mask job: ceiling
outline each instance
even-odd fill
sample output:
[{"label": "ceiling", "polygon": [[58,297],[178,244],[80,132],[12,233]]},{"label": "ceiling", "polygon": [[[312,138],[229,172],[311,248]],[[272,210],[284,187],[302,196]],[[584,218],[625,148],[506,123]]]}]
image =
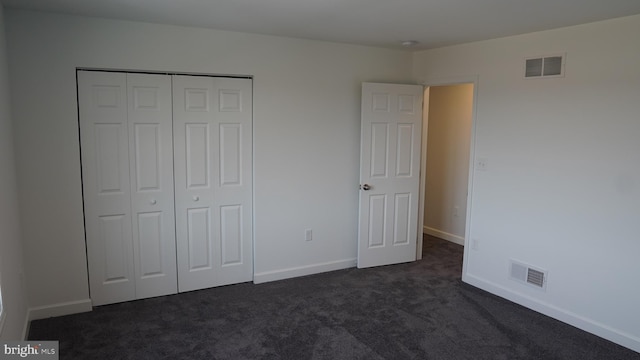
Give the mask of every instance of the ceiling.
[{"label": "ceiling", "polygon": [[425,49],[550,29],[630,15],[640,14],[640,0],[280,0],[0,0],[5,7],[97,17],[219,29],[394,48],[402,48],[401,42],[408,40],[420,41],[413,49]]}]

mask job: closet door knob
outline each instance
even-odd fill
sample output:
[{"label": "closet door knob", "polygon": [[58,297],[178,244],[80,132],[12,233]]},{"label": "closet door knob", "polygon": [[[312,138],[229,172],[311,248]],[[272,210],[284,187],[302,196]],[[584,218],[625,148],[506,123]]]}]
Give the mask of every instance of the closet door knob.
[{"label": "closet door knob", "polygon": [[193,201],[199,201],[199,197],[197,196],[193,196],[192,200],[193,198]]},{"label": "closet door knob", "polygon": [[148,202],[152,205],[154,205],[158,202],[154,199],[152,199]]}]

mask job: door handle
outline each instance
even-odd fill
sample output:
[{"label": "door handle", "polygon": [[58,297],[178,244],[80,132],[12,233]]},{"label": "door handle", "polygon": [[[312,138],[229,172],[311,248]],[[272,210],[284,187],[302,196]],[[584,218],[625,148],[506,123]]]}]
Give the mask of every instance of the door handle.
[{"label": "door handle", "polygon": [[199,196],[194,196],[192,197],[193,201],[199,201]]},{"label": "door handle", "polygon": [[362,184],[360,188],[363,190],[367,191],[371,189],[371,185],[367,184],[364,184],[363,186]]}]

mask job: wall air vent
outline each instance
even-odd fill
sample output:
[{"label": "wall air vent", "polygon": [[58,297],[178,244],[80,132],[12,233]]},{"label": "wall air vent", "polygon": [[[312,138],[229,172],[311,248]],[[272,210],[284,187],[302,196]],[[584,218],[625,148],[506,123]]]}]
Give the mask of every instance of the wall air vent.
[{"label": "wall air vent", "polygon": [[528,268],[527,271],[527,283],[543,288],[544,286],[544,272],[538,271],[534,269]]},{"label": "wall air vent", "polygon": [[546,290],[547,272],[543,270],[534,268],[528,265],[517,262],[512,260],[510,264],[510,278],[517,281],[539,289]]},{"label": "wall air vent", "polygon": [[564,65],[565,54],[555,55],[541,57],[525,58],[525,78],[537,78],[560,77],[564,76]]}]

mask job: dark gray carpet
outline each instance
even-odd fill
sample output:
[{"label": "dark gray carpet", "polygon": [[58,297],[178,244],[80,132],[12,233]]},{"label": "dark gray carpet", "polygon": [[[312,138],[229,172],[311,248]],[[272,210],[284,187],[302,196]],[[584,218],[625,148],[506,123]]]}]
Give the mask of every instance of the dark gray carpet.
[{"label": "dark gray carpet", "polygon": [[413,263],[361,270],[352,269],[257,285],[248,283],[94,308],[93,312],[35,321],[31,325],[29,338],[33,340],[60,340],[60,359],[474,359],[599,359],[640,359],[640,354],[504,300],[460,282],[462,247],[439,239],[426,237],[424,259]]}]

